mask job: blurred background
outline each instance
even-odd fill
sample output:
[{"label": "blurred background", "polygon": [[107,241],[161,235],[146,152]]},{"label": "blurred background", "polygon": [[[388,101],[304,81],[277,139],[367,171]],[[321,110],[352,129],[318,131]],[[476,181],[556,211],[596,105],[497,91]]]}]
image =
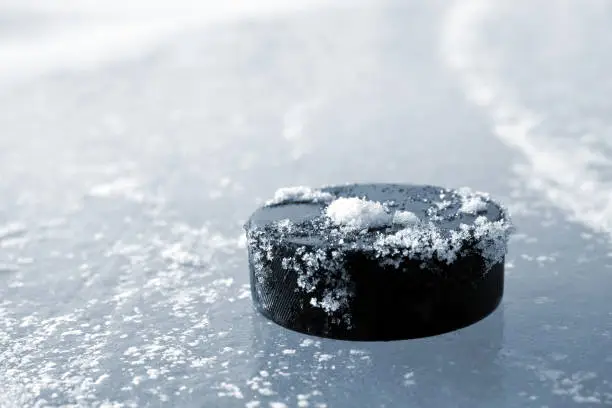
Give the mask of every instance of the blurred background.
[{"label": "blurred background", "polygon": [[[612,126],[610,96],[612,89],[612,4],[607,0],[507,1],[294,0],[164,1],[0,0],[0,407],[58,406],[305,407],[432,407],[539,407],[604,406],[612,404],[612,308],[608,299],[612,280]],[[347,343],[316,339],[283,330],[263,320],[251,310],[242,222],[279,187],[371,181],[404,182],[486,190],[509,206],[518,228],[507,259],[507,289],[503,307],[480,324],[433,339],[383,344]]]}]

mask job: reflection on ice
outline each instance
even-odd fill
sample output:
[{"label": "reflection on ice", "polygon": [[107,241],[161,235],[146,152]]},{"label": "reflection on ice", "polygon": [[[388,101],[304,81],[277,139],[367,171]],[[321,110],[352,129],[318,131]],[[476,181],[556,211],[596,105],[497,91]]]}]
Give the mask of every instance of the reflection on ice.
[{"label": "reflection on ice", "polygon": [[[256,391],[253,398],[262,402],[264,407],[270,401],[299,393],[307,396],[312,406],[324,402],[330,406],[351,406],[358,394],[361,406],[380,406],[385,403],[391,406],[407,399],[415,406],[445,406],[449,400],[457,401],[458,406],[503,406],[504,392],[502,384],[504,370],[500,367],[499,354],[503,346],[504,311],[503,304],[496,312],[478,323],[454,333],[416,340],[385,342],[351,342],[322,339],[284,330],[262,318],[253,319],[253,351],[255,355],[254,369],[251,388]],[[295,401],[284,400],[290,407]],[[397,324],[410,324],[399,320]]]}]

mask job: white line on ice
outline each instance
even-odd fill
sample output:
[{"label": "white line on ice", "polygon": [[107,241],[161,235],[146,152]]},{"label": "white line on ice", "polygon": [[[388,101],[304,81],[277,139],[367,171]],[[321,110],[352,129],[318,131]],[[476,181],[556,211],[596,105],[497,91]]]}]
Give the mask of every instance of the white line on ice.
[{"label": "white line on ice", "polygon": [[540,191],[554,204],[568,213],[571,218],[594,230],[612,233],[612,183],[601,179],[601,175],[590,166],[599,155],[577,141],[574,149],[562,148],[551,135],[538,131],[534,128],[547,113],[533,111],[519,102],[516,94],[518,90],[508,85],[496,67],[499,62],[494,52],[485,45],[482,27],[489,17],[495,15],[497,3],[486,0],[461,0],[455,2],[445,17],[442,33],[441,52],[446,64],[456,72],[463,86],[468,99],[483,109],[493,122],[493,132],[502,142],[520,152],[528,162],[526,173],[522,174],[527,185]]}]

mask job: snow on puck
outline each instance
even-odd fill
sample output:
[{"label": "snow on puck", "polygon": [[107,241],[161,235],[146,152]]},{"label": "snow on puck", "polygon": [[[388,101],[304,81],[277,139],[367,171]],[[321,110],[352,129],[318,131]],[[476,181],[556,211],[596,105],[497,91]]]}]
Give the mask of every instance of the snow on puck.
[{"label": "snow on puck", "polygon": [[501,301],[504,285],[504,259],[512,226],[507,212],[487,195],[466,189],[453,190],[440,187],[392,184],[356,184],[312,189],[305,186],[279,189],[272,199],[254,213],[245,225],[248,247],[252,297],[256,309],[268,318],[286,328],[314,335],[349,340],[387,340],[423,337],[455,330],[476,322],[494,311]]}]

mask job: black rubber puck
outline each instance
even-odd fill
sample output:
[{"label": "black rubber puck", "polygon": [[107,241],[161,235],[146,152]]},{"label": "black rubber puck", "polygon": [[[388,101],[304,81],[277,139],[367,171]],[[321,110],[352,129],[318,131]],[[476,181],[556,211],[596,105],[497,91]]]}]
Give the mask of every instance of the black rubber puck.
[{"label": "black rubber puck", "polygon": [[283,327],[314,335],[349,340],[387,340],[425,337],[458,329],[476,322],[494,311],[502,299],[504,284],[504,259],[509,235],[512,229],[508,215],[501,206],[482,193],[474,193],[466,189],[452,190],[438,187],[390,184],[364,184],[328,187],[317,190],[300,187],[279,190],[273,199],[253,214],[246,225],[253,302],[258,311]]}]

